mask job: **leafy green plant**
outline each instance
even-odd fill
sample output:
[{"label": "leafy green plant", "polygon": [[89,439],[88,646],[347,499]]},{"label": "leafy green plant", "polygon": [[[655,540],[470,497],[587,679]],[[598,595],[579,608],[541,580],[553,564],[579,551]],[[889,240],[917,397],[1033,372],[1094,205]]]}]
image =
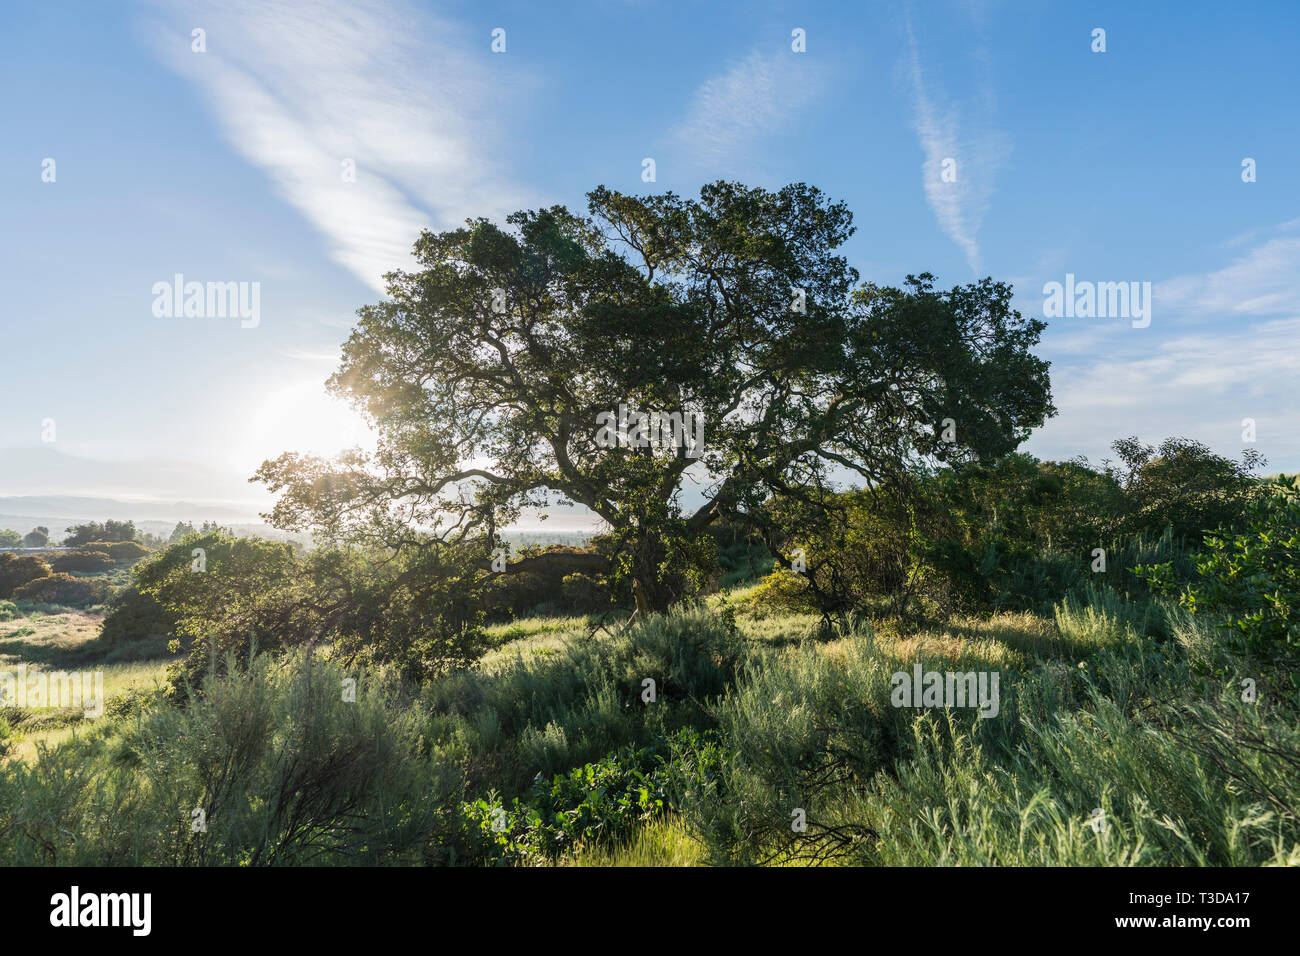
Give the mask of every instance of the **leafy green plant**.
[{"label": "leafy green plant", "polygon": [[[1231,647],[1250,656],[1266,667],[1286,671],[1288,680],[1300,699],[1300,675],[1294,670],[1300,645],[1300,497],[1292,487],[1278,484],[1273,493],[1250,505],[1244,531],[1208,533],[1196,562],[1196,579],[1179,594],[1179,602],[1193,614],[1211,616]],[[1154,589],[1173,591],[1173,576],[1166,563],[1144,567]]]},{"label": "leafy green plant", "polygon": [[489,851],[493,862],[526,862],[553,861],[578,849],[615,844],[631,837],[640,827],[671,809],[676,809],[688,787],[720,764],[722,753],[715,734],[686,729],[644,748],[625,747],[607,756],[546,779],[538,774],[526,798],[515,798],[508,808],[495,791],[462,806],[463,817]]}]

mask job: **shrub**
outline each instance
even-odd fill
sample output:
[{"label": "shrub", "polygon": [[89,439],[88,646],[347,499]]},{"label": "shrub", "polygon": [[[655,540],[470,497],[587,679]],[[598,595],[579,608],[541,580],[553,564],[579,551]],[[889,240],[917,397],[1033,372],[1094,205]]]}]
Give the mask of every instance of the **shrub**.
[{"label": "shrub", "polygon": [[[942,714],[926,715],[912,724],[908,754],[855,801],[861,820],[881,834],[856,861],[873,865],[957,866],[1240,866],[1293,863],[1298,830],[1294,816],[1295,764],[1282,765],[1297,754],[1294,723],[1274,718],[1258,737],[1256,751],[1229,755],[1224,740],[1206,751],[1207,729],[1180,715],[1176,706],[1144,700],[1143,713],[1126,704],[1125,695],[1099,687],[1084,675],[1083,706],[1027,709],[1013,724],[1019,743],[1002,747],[989,739],[999,728],[967,727]],[[1157,675],[1140,673],[1152,664],[1110,656],[1095,669],[1145,692],[1165,696],[1178,691]],[[1290,818],[1262,798],[1264,788],[1291,805]],[[1207,709],[1199,716],[1218,722],[1239,720]],[[1228,763],[1216,766],[1215,749]]]},{"label": "shrub", "polygon": [[723,588],[730,588],[753,583],[768,573],[774,565],[774,560],[757,536],[738,523],[725,519],[720,519],[709,526],[708,532],[715,542],[717,564],[720,572],[719,585]]},{"label": "shrub", "polygon": [[[818,860],[854,853],[873,833],[841,813],[847,795],[892,761],[898,735],[910,718],[890,704],[892,666],[877,653],[868,634],[851,636],[843,653],[832,658],[810,645],[796,652],[759,658],[746,666],[733,691],[713,707],[726,754],[715,773],[696,782],[683,797],[687,817],[704,838],[714,862],[752,864],[796,857]],[[797,810],[804,813],[807,830],[796,832],[791,823]]]},{"label": "shrub", "polygon": [[597,576],[576,572],[563,576],[561,583],[561,593],[563,597],[565,610],[578,613],[591,613],[608,609],[611,603],[611,595],[608,585]]},{"label": "shrub", "polygon": [[[799,577],[769,576],[765,581],[776,590],[770,596],[777,606],[815,608],[827,616],[840,614],[881,597],[888,599],[895,614],[907,614],[920,582],[917,550],[919,525],[916,504],[926,507],[909,480],[900,478],[869,489],[835,493],[822,489],[808,497],[771,505],[772,528],[764,533],[785,559],[778,563]],[[787,603],[798,595],[796,604]]]},{"label": "shrub", "polygon": [[[1274,492],[1249,507],[1245,529],[1237,532],[1219,531],[1206,536],[1201,553],[1196,558],[1196,579],[1181,592],[1180,603],[1194,615],[1203,615],[1213,620],[1231,648],[1252,657],[1266,668],[1283,670],[1300,700],[1300,675],[1296,671],[1300,646],[1300,497],[1293,488],[1281,484],[1273,486]],[[1171,591],[1174,577],[1168,562],[1143,567],[1155,588]]]},{"label": "shrub", "polygon": [[1055,610],[1055,620],[1059,633],[1076,651],[1089,652],[1100,648],[1137,640],[1154,629],[1154,622],[1162,613],[1150,602],[1128,603],[1113,589],[1095,586],[1090,580],[1081,591],[1081,597],[1067,595]]},{"label": "shrub", "polygon": [[301,646],[332,643],[338,653],[360,663],[396,663],[409,678],[420,680],[471,661],[487,642],[482,628],[481,581],[465,550],[431,549],[396,559],[387,554],[323,549],[299,559],[291,544],[213,533],[187,537],[134,568],[134,583],[141,593],[154,599],[175,623],[175,632],[192,640],[191,652],[176,672],[178,692],[216,662],[220,667],[230,651],[245,660],[253,648],[273,652]]},{"label": "shrub", "polygon": [[1112,443],[1125,469],[1111,467],[1106,470],[1124,486],[1124,501],[1122,520],[1126,531],[1152,530],[1158,532],[1170,526],[1175,536],[1198,544],[1204,534],[1219,528],[1237,528],[1248,506],[1260,494],[1260,486],[1251,475],[1264,461],[1254,450],[1245,451],[1241,463],[1216,455],[1202,443],[1187,438],[1168,438],[1157,447],[1142,444],[1135,436]]},{"label": "shrub", "polygon": [[83,547],[87,550],[100,551],[110,556],[117,564],[132,565],[152,553],[149,549],[134,541],[127,541],[113,541],[91,542]]},{"label": "shrub", "polygon": [[56,573],[29,581],[13,592],[13,599],[45,604],[84,606],[102,603],[111,589],[107,582],[101,579],[88,579],[78,578],[66,573]]},{"label": "shrub", "polygon": [[743,604],[759,617],[775,614],[812,612],[816,610],[816,600],[806,580],[799,574],[777,566],[768,574],[745,596]]},{"label": "shrub", "polygon": [[51,569],[46,560],[34,555],[16,555],[7,553],[0,553],[0,598],[12,598],[15,590],[30,581],[50,575]]},{"label": "shrub", "polygon": [[[726,625],[702,608],[684,608],[662,616],[654,616],[612,637],[584,639],[579,633],[554,655],[507,658],[488,671],[478,669],[455,672],[425,686],[421,694],[432,714],[428,733],[436,757],[461,769],[476,793],[495,788],[507,798],[524,795],[539,772],[546,778],[598,759],[624,746],[645,747],[661,735],[686,726],[706,727],[712,722],[704,708],[729,685],[744,651],[738,636]],[[656,701],[651,704],[642,699],[644,679],[656,681]]]},{"label": "shrub", "polygon": [[164,608],[154,596],[143,592],[134,583],[117,592],[108,602],[100,634],[103,641],[110,646],[153,637],[174,636],[178,625],[177,616]]},{"label": "shrub", "polygon": [[0,600],[0,622],[12,620],[23,615],[21,613],[13,602],[6,600]]},{"label": "shrub", "polygon": [[578,850],[608,846],[623,841],[667,811],[677,809],[682,793],[719,768],[723,754],[712,731],[702,734],[687,727],[644,748],[624,747],[601,759],[547,779],[538,774],[525,801],[516,798],[508,808],[495,793],[463,805],[462,812],[485,860],[496,862],[554,861]]},{"label": "shrub", "polygon": [[87,548],[64,553],[57,556],[50,562],[51,568],[57,572],[101,572],[114,568],[116,564],[115,560],[104,552]]},{"label": "shrub", "polygon": [[[0,863],[37,865],[270,865],[419,863],[448,842],[453,816],[462,796],[454,779],[429,762],[420,750],[420,717],[382,672],[357,680],[355,700],[344,700],[339,688],[350,674],[335,664],[297,652],[278,664],[268,655],[209,679],[186,707],[136,708],[136,715],[40,755],[33,766],[11,762],[0,768]],[[195,809],[203,811],[204,831],[192,831]]]}]

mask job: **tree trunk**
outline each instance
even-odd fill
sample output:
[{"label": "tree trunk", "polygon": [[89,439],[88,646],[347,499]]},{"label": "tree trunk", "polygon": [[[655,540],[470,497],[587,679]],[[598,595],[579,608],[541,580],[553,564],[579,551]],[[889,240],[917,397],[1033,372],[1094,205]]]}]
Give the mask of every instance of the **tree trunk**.
[{"label": "tree trunk", "polygon": [[656,535],[642,533],[635,542],[633,548],[631,574],[639,616],[642,620],[649,613],[666,613],[676,596],[671,584],[660,579],[661,570],[665,560],[665,551],[663,543]]},{"label": "tree trunk", "polygon": [[646,594],[646,590],[643,586],[639,578],[633,578],[632,586],[636,605],[636,615],[638,619],[644,620],[646,616],[650,613],[649,603]]}]

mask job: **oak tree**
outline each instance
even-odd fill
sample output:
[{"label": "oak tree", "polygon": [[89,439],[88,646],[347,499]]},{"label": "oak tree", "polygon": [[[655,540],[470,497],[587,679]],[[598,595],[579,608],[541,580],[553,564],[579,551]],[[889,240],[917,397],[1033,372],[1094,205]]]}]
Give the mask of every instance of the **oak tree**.
[{"label": "oak tree", "polygon": [[[706,528],[723,517],[760,526],[772,498],[817,509],[837,475],[870,485],[888,481],[921,460],[951,461],[993,457],[1012,450],[1052,412],[1046,362],[1030,353],[1044,325],[1011,309],[1011,287],[990,279],[940,292],[929,274],[909,278],[901,289],[862,283],[839,249],[854,232],[850,210],[803,183],[772,191],[717,181],[691,200],[669,193],[635,198],[601,186],[590,193],[586,216],[556,207],[512,214],[503,227],[482,218],[445,232],[424,231],[414,247],[420,270],[388,274],[386,300],[363,308],[329,387],[368,416],[379,438],[373,454],[354,450],[332,461],[289,453],[263,465],[256,477],[281,496],[269,518],[280,527],[401,549],[477,542],[486,570],[501,530],[529,507],[543,507],[558,495],[587,507],[609,526],[613,546],[600,553],[542,554],[509,564],[507,572],[559,561],[580,570],[617,572],[633,582],[639,611],[663,610],[687,588]],[[621,407],[704,422],[702,449],[680,440],[650,441],[635,427],[612,444],[600,426]]]}]

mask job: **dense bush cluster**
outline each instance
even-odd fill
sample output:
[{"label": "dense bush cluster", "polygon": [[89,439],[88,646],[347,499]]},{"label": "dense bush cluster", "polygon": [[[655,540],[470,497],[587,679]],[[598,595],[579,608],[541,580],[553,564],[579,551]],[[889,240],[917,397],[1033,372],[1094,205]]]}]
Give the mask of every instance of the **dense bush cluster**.
[{"label": "dense bush cluster", "polygon": [[143,592],[134,582],[114,593],[107,603],[100,634],[102,640],[107,646],[118,647],[132,642],[162,637],[177,638],[178,615],[163,606],[153,595]]},{"label": "dense bush cluster", "polygon": [[31,581],[51,575],[51,567],[43,558],[33,555],[17,555],[7,553],[0,553],[0,598],[13,598],[16,590]]},{"label": "dense bush cluster", "polygon": [[[1176,580],[1186,582],[1194,571],[1190,555],[1208,533],[1240,527],[1249,505],[1263,493],[1250,472],[1260,461],[1248,453],[1241,464],[1214,454],[1201,444],[1183,439],[1169,439],[1156,448],[1128,439],[1113,444],[1124,466],[1090,467],[1086,461],[1041,462],[1025,454],[1012,454],[987,464],[977,463],[910,475],[879,487],[836,495],[837,518],[812,524],[798,507],[778,514],[787,555],[801,548],[808,570],[801,579],[779,574],[770,587],[774,600],[829,612],[887,602],[887,614],[1026,609],[1049,614],[1055,602],[1099,579],[1131,597],[1146,594],[1148,585],[1138,566],[1165,563]],[[1098,548],[1105,553],[1105,571],[1097,570]]]},{"label": "dense bush cluster", "polygon": [[115,562],[122,565],[131,565],[142,559],[151,553],[149,548],[133,540],[111,541],[90,542],[84,546],[84,550],[98,551],[108,555]]},{"label": "dense bush cluster", "polygon": [[[699,749],[698,736],[677,731],[705,719],[693,696],[708,700],[725,689],[738,653],[734,634],[700,611],[655,620],[615,641],[593,641],[560,660],[508,662],[495,674],[465,671],[420,688],[403,681],[394,668],[361,669],[301,647],[282,656],[263,653],[203,677],[202,691],[179,708],[157,698],[139,700],[99,730],[42,756],[34,767],[17,762],[0,767],[0,862],[11,864],[289,865],[293,864],[424,863],[496,864],[552,857],[580,842],[625,833],[631,824],[664,811],[691,771],[671,765],[674,749]],[[642,675],[658,675],[660,695],[653,705],[642,702]],[[193,832],[194,811],[202,811],[207,832]],[[497,793],[527,798],[506,808]]]},{"label": "dense bush cluster", "polygon": [[105,552],[84,548],[60,554],[54,557],[50,563],[52,569],[57,572],[77,572],[94,573],[107,571],[115,567],[117,562]]},{"label": "dense bush cluster", "polygon": [[133,616],[148,622],[151,632],[172,632],[185,639],[191,650],[177,672],[177,692],[212,668],[224,668],[229,654],[247,660],[257,649],[272,652],[327,644],[348,661],[397,664],[408,678],[420,679],[470,661],[484,648],[482,580],[461,555],[434,548],[399,557],[344,550],[319,550],[300,557],[291,544],[212,533],[188,536],[133,569],[133,594],[124,596],[110,612],[109,636],[124,635]]},{"label": "dense bush cluster", "polygon": [[133,521],[108,520],[102,524],[92,521],[66,529],[62,544],[69,547],[76,547],[96,543],[133,543],[138,535]]},{"label": "dense bush cluster", "polygon": [[[1300,577],[1300,496],[1293,485],[1278,483],[1270,487],[1271,493],[1249,506],[1241,531],[1222,530],[1206,535],[1202,551],[1195,557],[1195,574],[1178,595],[1179,603],[1199,618],[1211,620],[1229,645],[1246,655],[1271,676],[1291,686],[1300,704]],[[1142,569],[1158,592],[1173,593],[1179,578],[1169,563],[1154,563]]]},{"label": "dense bush cluster", "polygon": [[45,604],[83,606],[99,604],[105,601],[110,591],[110,586],[104,579],[90,578],[79,578],[67,573],[56,572],[46,576],[33,579],[14,589],[11,596],[16,600]]},{"label": "dense bush cluster", "polygon": [[[20,555],[0,551],[0,599],[21,600],[38,604],[83,607],[102,603],[112,595],[129,567],[150,554],[150,550],[130,538],[136,533],[132,522],[110,521],[105,526],[92,522],[69,530],[74,533],[65,541],[73,549],[52,555]],[[117,537],[101,540],[106,534]]]},{"label": "dense bush cluster", "polygon": [[[611,610],[613,597],[609,582],[598,576],[555,568],[500,575],[489,581],[483,596],[487,619],[491,621],[506,621],[533,615],[560,615],[601,613]],[[545,552],[571,552],[579,549],[554,547],[548,549],[523,548],[517,557],[528,557]]]}]

